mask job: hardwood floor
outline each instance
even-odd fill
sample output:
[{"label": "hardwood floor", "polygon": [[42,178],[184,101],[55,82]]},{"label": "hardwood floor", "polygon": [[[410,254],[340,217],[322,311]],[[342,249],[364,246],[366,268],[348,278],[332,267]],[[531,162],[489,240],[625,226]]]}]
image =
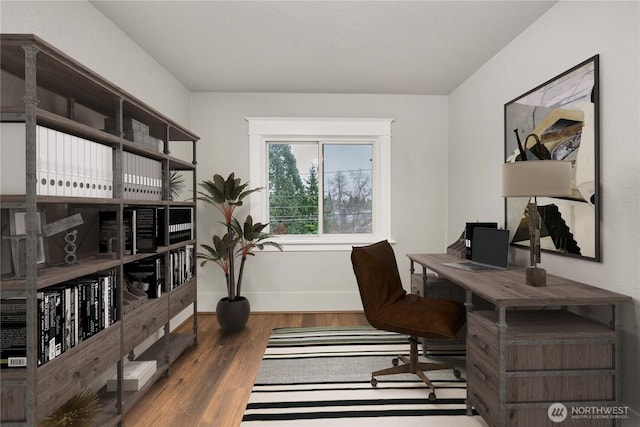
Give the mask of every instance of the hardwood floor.
[{"label": "hardwood floor", "polygon": [[[239,426],[272,329],[280,327],[329,326],[351,326],[368,324],[363,313],[252,313],[245,329],[235,334],[224,334],[219,328],[214,314],[199,314],[198,319],[198,345],[191,347],[172,365],[170,375],[159,380],[125,417],[124,422],[127,427],[198,426],[233,427]],[[178,330],[188,331],[190,322],[185,322]]]}]

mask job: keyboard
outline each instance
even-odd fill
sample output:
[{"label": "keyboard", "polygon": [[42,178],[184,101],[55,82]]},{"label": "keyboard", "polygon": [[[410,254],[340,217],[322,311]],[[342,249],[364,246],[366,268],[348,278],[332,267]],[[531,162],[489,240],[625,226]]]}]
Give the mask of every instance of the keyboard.
[{"label": "keyboard", "polygon": [[502,270],[504,269],[496,266],[485,265],[477,263],[472,261],[462,261],[464,262],[447,263],[443,263],[443,265],[451,267],[468,271],[481,271],[498,270]]}]

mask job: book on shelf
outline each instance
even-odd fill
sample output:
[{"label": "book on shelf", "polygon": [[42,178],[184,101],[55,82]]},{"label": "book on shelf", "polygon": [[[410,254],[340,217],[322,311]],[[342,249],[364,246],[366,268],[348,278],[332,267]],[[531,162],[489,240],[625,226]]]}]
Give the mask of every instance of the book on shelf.
[{"label": "book on shelf", "polygon": [[58,285],[47,287],[37,293],[38,343],[38,366],[55,358],[114,323],[117,318],[118,312],[115,295],[116,289],[116,281],[115,270],[105,273],[91,276],[87,276]]},{"label": "book on shelf", "polygon": [[[109,146],[60,131],[36,125],[36,194],[43,196],[82,197],[89,198],[113,198],[113,149]],[[0,159],[0,194],[26,194],[26,181],[15,179],[15,176],[26,176],[26,150],[15,150],[16,145],[24,147],[26,139],[26,125],[22,122],[2,122],[0,126],[2,140],[14,142],[3,144]]]},{"label": "book on shelf", "polygon": [[[189,207],[169,207],[169,226],[168,230],[169,234],[169,240],[168,244],[173,244],[193,239],[193,209]],[[165,209],[159,208],[158,211],[158,229],[157,233],[159,246],[166,246],[165,240],[165,236],[163,231],[165,223]]]},{"label": "book on shelf", "polygon": [[[119,228],[117,220],[117,211],[101,211],[99,214],[99,233],[100,237],[99,244],[99,253],[111,253],[117,251],[119,238]],[[135,243],[133,240],[134,236],[133,231],[133,212],[126,209],[123,213],[123,232],[125,241],[124,254],[129,255],[134,254]]]},{"label": "book on shelf", "polygon": [[169,278],[168,285],[170,286],[170,290],[174,289],[192,278],[195,264],[195,254],[194,252],[195,248],[193,244],[188,244],[183,247],[171,251],[169,255],[170,268],[169,269]]},{"label": "book on shelf", "polygon": [[[131,255],[139,253],[152,253],[157,251],[157,209],[152,207],[139,207],[137,208],[125,208],[123,211],[123,232],[125,240],[124,255]],[[100,238],[99,249],[101,253],[115,252],[119,234],[119,228],[117,222],[117,215],[115,211],[102,211],[99,216],[100,218]]]},{"label": "book on shelf", "polygon": [[72,302],[72,290],[74,286],[59,285],[46,288],[45,293],[48,294],[50,302],[54,302],[55,310],[55,318],[50,319],[50,324],[54,325],[54,342],[52,343],[55,350],[51,358],[57,357],[63,352],[75,345],[72,341],[72,304],[75,308],[75,302]]},{"label": "book on shelf", "polygon": [[51,360],[63,353],[64,328],[62,292],[58,289],[44,290],[45,299],[47,306],[45,309],[45,316],[47,316],[45,323],[47,330],[45,346],[46,353],[44,355],[45,361]]},{"label": "book on shelf", "polygon": [[126,209],[132,211],[134,227],[135,253],[152,253],[157,251],[157,242],[156,238],[157,230],[157,209],[152,207],[140,207],[142,208]]},{"label": "book on shelf", "polygon": [[22,368],[27,366],[26,341],[26,298],[10,298],[4,297],[0,299],[0,368]]},{"label": "book on shelf", "polygon": [[[123,391],[139,391],[151,378],[155,373],[157,369],[157,363],[154,359],[150,361],[130,361],[123,365],[123,376],[122,381],[123,387]],[[118,390],[117,374],[116,374],[107,380],[107,392],[114,392]]]},{"label": "book on shelf", "polygon": [[149,298],[160,298],[163,286],[162,263],[162,259],[158,257],[153,257],[128,263],[124,265],[124,272],[132,286],[147,293]]},{"label": "book on shelf", "polygon": [[[38,317],[39,321],[38,330],[38,365],[41,365],[55,358],[56,356],[56,339],[57,321],[56,310],[58,298],[56,291],[43,291],[37,293],[38,309]],[[60,347],[60,355],[62,351],[62,347]]]}]

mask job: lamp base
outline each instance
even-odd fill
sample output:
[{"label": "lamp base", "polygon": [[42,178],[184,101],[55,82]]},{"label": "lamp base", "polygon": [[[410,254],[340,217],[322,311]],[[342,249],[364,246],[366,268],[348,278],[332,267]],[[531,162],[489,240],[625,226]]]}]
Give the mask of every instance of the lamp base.
[{"label": "lamp base", "polygon": [[539,268],[530,267],[526,269],[526,284],[530,286],[541,287],[546,286],[546,270]]}]

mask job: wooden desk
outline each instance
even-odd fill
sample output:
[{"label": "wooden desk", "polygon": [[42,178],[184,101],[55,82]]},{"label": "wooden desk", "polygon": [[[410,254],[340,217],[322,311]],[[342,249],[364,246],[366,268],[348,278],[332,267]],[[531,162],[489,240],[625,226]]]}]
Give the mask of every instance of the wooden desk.
[{"label": "wooden desk", "polygon": [[[530,426],[553,425],[546,412],[552,403],[563,403],[569,412],[563,426],[612,426],[616,421],[609,419],[572,418],[572,408],[586,406],[594,407],[617,406],[616,401],[620,394],[620,381],[615,381],[620,373],[619,338],[619,305],[631,301],[630,297],[557,276],[547,274],[547,287],[532,287],[525,284],[525,268],[513,265],[507,271],[490,271],[470,272],[446,266],[442,263],[462,261],[457,258],[444,254],[409,254],[412,275],[417,264],[422,267],[423,278],[428,288],[427,269],[465,289],[467,314],[467,410],[470,415],[472,405],[491,426]],[[604,305],[612,307],[609,325],[570,312],[567,307]],[[495,311],[473,311],[473,298],[474,294],[494,305]]]}]

